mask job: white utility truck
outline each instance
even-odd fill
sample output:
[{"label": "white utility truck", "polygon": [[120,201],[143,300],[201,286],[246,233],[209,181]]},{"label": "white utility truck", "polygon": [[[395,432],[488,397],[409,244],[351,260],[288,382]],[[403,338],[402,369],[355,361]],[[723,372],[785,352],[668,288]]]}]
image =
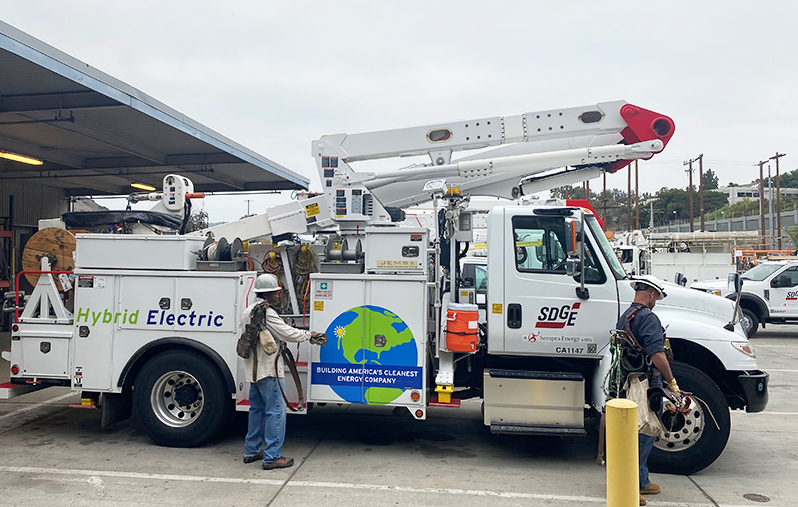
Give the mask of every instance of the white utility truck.
[{"label": "white utility truck", "polygon": [[[749,337],[753,337],[761,323],[763,329],[766,324],[777,324],[798,323],[798,260],[775,260],[761,263],[742,274],[741,278],[744,282],[740,297],[740,305],[742,313],[741,322]],[[738,294],[731,288],[726,279],[695,282],[691,288],[735,300]]]},{"label": "white utility truck", "polygon": [[[324,347],[304,345],[294,349],[307,402],[405,407],[416,420],[426,419],[429,405],[458,406],[462,398],[481,397],[485,423],[493,432],[523,435],[585,435],[586,421],[601,413],[606,399],[604,385],[610,365],[610,330],[634,297],[630,282],[592,212],[557,201],[537,202],[524,196],[618,170],[637,158],[648,158],[663,150],[676,128],[666,116],[619,101],[600,104],[351,135],[328,135],[311,143],[324,191],[241,220],[202,232],[215,234],[216,244],[200,236],[137,235],[125,236],[77,235],[75,312],[38,310],[35,296],[12,330],[11,375],[14,382],[59,382],[86,393],[100,393],[104,424],[134,413],[157,444],[180,446],[197,445],[220,428],[231,406],[246,410],[247,388],[234,344],[241,331],[240,314],[251,301],[255,271],[236,271],[241,246],[230,248],[227,239],[268,237],[280,252],[295,325],[307,318],[311,330],[327,332],[330,341]],[[667,412],[663,421],[669,432],[658,442],[650,460],[658,470],[690,474],[711,464],[724,449],[730,432],[730,408],[761,412],[767,403],[767,374],[759,370],[731,301],[668,284],[668,297],[656,307],[678,359],[673,368],[681,387],[705,401],[687,412]],[[466,210],[471,193],[516,199],[512,205],[493,207],[488,216],[486,268],[458,261],[474,238],[471,218]],[[403,207],[433,200],[438,232],[430,242],[427,228],[399,227]],[[357,172],[350,165],[360,160],[426,155],[430,161],[391,171]],[[294,285],[297,264],[290,259],[309,247],[319,254],[305,287]],[[54,295],[45,273],[35,291]],[[479,324],[477,307],[483,296],[488,322]],[[455,151],[490,148],[454,161]],[[296,396],[296,386],[289,380],[289,396]]]},{"label": "white utility truck", "polygon": [[737,272],[737,261],[741,249],[758,247],[760,240],[759,234],[753,231],[709,232],[672,232],[654,233],[638,230],[618,234],[612,244],[626,272],[632,275],[650,275],[689,287],[700,280],[719,278],[725,282],[729,274]]}]

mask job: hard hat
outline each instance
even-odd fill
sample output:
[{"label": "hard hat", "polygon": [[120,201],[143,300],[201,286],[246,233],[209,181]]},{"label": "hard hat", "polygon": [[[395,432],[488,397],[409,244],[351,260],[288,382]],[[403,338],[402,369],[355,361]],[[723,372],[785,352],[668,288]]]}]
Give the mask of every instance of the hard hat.
[{"label": "hard hat", "polygon": [[630,284],[635,291],[652,289],[655,289],[658,294],[657,300],[661,300],[668,296],[667,295],[659,280],[655,277],[649,275],[646,275],[635,278],[633,278]]},{"label": "hard hat", "polygon": [[255,282],[254,287],[254,293],[262,293],[273,292],[281,290],[277,277],[274,275],[265,273],[258,276]]}]

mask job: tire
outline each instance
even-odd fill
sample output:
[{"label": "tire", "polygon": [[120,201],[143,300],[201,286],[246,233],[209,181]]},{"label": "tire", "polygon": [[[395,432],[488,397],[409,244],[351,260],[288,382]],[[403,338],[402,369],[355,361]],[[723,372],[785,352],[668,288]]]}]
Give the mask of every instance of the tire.
[{"label": "tire", "polygon": [[742,317],[741,322],[744,329],[748,338],[753,337],[757,331],[759,326],[759,321],[757,317],[754,312],[746,308],[742,308]]},{"label": "tire", "polygon": [[[717,429],[704,404],[694,399],[691,411],[685,415],[678,414],[674,417],[671,413],[666,411],[662,418],[663,426],[676,430],[657,440],[648,461],[650,471],[684,475],[693,474],[711,465],[722,453],[728,441],[731,425],[730,412],[723,394],[713,381],[700,370],[681,362],[674,362],[671,366],[674,376],[678,382],[680,389],[694,394],[707,404],[721,429]],[[700,435],[697,439],[689,439],[696,434]]]},{"label": "tire", "polygon": [[136,378],[133,390],[133,408],[136,419],[155,444],[172,447],[192,447],[200,444],[218,432],[232,411],[232,400],[223,376],[211,361],[195,352],[174,350],[162,353],[149,360],[143,367]]}]

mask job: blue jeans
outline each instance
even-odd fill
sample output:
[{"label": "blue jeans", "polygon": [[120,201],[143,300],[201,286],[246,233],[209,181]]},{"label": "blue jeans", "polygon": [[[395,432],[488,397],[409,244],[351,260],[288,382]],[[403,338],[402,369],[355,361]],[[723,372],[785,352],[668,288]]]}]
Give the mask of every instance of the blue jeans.
[{"label": "blue jeans", "polygon": [[[642,489],[650,485],[649,472],[647,464],[647,460],[653,448],[653,446],[656,440],[656,437],[639,434],[638,436],[639,450],[639,488]],[[649,378],[649,387],[662,387],[662,376],[659,372]]]},{"label": "blue jeans", "polygon": [[281,384],[284,390],[284,378],[267,377],[255,383],[250,383],[249,396],[250,406],[248,420],[248,430],[245,442],[245,456],[255,456],[263,447],[263,462],[273,462],[282,456],[282,447],[285,439],[286,421],[286,407],[280,389]]}]

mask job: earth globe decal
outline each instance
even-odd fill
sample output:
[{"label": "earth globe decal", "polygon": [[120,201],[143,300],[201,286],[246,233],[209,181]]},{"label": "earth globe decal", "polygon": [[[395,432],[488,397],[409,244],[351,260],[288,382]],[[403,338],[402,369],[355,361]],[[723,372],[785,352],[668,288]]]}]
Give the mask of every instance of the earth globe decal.
[{"label": "earth globe decal", "polygon": [[[327,365],[345,366],[372,365],[384,368],[413,368],[418,366],[418,352],[417,343],[407,324],[396,314],[382,307],[368,305],[353,308],[337,316],[325,331],[330,341],[320,349],[320,363]],[[351,403],[380,405],[392,402],[404,392],[404,388],[349,385],[330,385],[333,391],[344,400]],[[380,347],[374,346],[374,335],[381,335],[384,346]]]}]

